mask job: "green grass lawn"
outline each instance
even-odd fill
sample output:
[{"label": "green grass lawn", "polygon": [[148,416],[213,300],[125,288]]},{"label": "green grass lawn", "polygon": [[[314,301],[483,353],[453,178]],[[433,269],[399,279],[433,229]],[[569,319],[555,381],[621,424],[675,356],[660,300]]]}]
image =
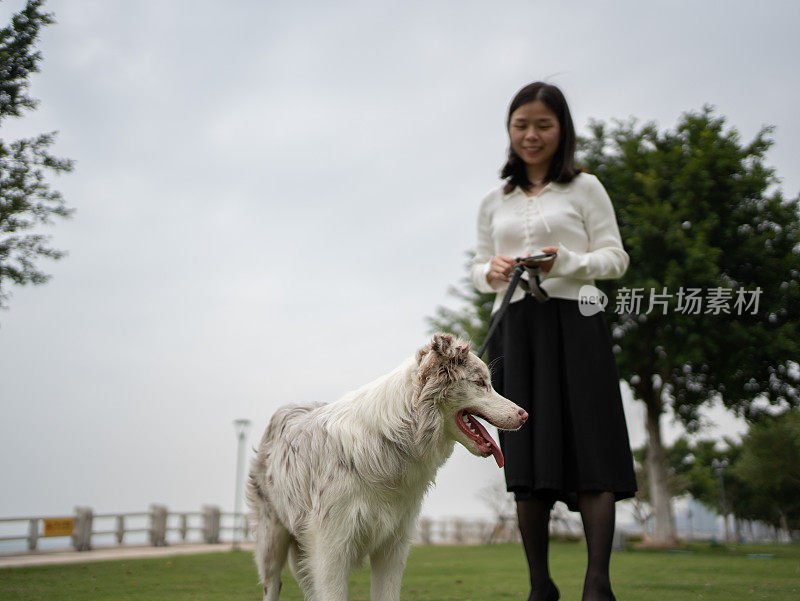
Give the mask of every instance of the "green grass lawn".
[{"label": "green grass lawn", "polygon": [[[111,600],[172,601],[261,600],[260,590],[251,552],[237,551],[154,559],[145,559],[24,568],[0,569],[0,597],[1,601],[20,600]],[[800,545],[750,545],[726,549],[697,545],[680,552],[630,551],[614,554],[612,561],[612,579],[618,601],[754,600],[795,601],[800,598]],[[528,592],[522,549],[515,545],[491,546],[445,546],[415,547],[411,552],[403,582],[402,599],[410,601],[526,601]],[[565,601],[579,600],[585,563],[585,546],[581,543],[554,542],[551,546],[551,571]],[[368,600],[369,570],[365,569],[352,574],[350,600]],[[287,571],[281,598],[290,601],[302,601],[298,587]],[[775,555],[772,559],[747,557],[748,553]]]}]

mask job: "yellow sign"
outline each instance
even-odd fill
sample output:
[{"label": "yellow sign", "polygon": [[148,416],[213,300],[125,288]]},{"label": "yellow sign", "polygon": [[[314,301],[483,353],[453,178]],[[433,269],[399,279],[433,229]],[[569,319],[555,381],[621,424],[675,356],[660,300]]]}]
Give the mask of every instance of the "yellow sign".
[{"label": "yellow sign", "polygon": [[74,524],[74,518],[47,518],[43,520],[44,524],[44,537],[57,536],[67,536],[73,534]]}]

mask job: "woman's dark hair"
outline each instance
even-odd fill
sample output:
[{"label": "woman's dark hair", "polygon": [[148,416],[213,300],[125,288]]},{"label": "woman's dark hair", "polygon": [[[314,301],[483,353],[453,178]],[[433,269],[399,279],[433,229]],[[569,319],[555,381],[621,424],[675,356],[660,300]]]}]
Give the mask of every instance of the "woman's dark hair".
[{"label": "woman's dark hair", "polygon": [[[508,132],[512,113],[521,106],[539,100],[549,107],[557,116],[560,128],[560,141],[544,180],[561,183],[568,183],[581,171],[575,164],[576,136],[574,126],[567,102],[561,90],[554,85],[541,82],[534,82],[522,88],[513,99],[509,108],[506,126]],[[501,171],[501,179],[508,179],[504,187],[504,193],[510,193],[516,186],[527,189],[531,184],[528,178],[525,164],[509,145],[507,161]]]}]

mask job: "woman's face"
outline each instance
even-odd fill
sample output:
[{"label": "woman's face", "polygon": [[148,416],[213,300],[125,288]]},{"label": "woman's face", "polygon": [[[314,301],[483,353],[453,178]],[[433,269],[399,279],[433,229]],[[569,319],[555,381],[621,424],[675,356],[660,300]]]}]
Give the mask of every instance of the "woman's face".
[{"label": "woman's face", "polygon": [[547,168],[558,148],[560,139],[560,125],[556,115],[543,101],[537,100],[520,106],[512,113],[509,125],[509,134],[511,147],[526,165]]}]

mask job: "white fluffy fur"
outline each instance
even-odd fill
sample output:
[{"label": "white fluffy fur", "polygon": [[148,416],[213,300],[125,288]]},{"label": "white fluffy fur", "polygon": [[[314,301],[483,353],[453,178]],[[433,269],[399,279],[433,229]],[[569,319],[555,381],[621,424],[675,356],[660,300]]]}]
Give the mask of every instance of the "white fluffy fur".
[{"label": "white fluffy fur", "polygon": [[346,601],[348,573],[368,556],[371,562],[371,601],[397,601],[412,532],[424,495],[458,441],[475,455],[488,455],[456,426],[456,414],[463,409],[478,414],[501,429],[518,429],[528,416],[520,408],[492,390],[486,365],[470,351],[467,344],[439,333],[428,344],[392,372],[330,404],[284,406],[272,416],[252,464],[247,494],[256,543],[255,558],[267,601],[278,601],[281,583],[280,576],[288,555],[291,568],[308,601]]}]

